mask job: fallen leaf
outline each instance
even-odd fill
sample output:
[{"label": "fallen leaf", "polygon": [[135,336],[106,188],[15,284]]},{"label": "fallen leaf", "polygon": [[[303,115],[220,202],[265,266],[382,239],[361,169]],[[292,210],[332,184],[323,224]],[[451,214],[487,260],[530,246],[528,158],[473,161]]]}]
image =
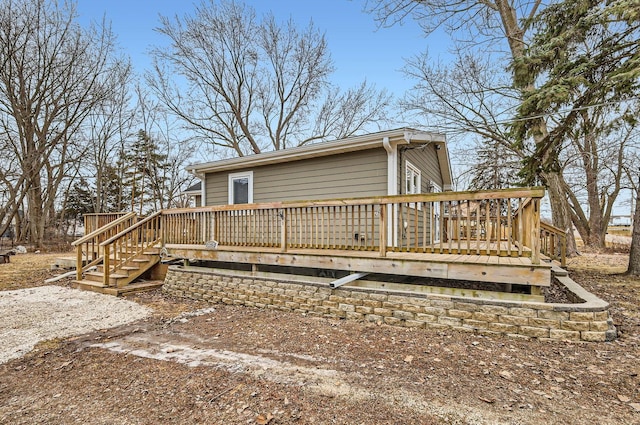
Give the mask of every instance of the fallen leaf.
[{"label": "fallen leaf", "polygon": [[413,361],[414,357],[415,356],[409,355],[404,358],[404,362],[409,363],[409,364]]},{"label": "fallen leaf", "polygon": [[495,402],[495,399],[488,399],[481,397],[479,397],[480,400],[487,403],[491,404]]},{"label": "fallen leaf", "polygon": [[640,403],[629,403],[629,407],[630,406],[637,411],[639,411],[640,413]]},{"label": "fallen leaf", "polygon": [[618,394],[617,397],[621,402],[626,403],[630,401],[631,399],[632,398],[622,395]]},{"label": "fallen leaf", "polygon": [[260,425],[265,425],[269,424],[274,417],[271,413],[268,413],[266,417],[265,416],[260,414],[256,419],[256,423]]},{"label": "fallen leaf", "polygon": [[509,380],[511,379],[513,375],[512,374],[511,372],[504,370],[499,373],[499,375],[503,378]]}]

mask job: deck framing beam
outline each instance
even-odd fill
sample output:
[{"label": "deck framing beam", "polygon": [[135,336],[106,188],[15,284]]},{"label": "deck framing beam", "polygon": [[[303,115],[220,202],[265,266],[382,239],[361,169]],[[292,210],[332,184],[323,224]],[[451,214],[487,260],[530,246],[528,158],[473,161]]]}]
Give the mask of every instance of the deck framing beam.
[{"label": "deck framing beam", "polygon": [[347,271],[411,276],[441,279],[453,279],[486,282],[506,283],[536,286],[549,286],[551,279],[551,267],[546,265],[541,265],[488,262],[484,256],[484,262],[475,262],[470,258],[466,261],[456,261],[436,260],[437,255],[421,255],[420,259],[397,254],[386,257],[365,257],[362,252],[356,257],[353,252],[337,253],[319,252],[311,250],[305,253],[280,252],[261,250],[213,250],[191,245],[166,245],[169,254],[177,257],[203,260],[252,264],[264,264],[282,266],[289,266]]}]

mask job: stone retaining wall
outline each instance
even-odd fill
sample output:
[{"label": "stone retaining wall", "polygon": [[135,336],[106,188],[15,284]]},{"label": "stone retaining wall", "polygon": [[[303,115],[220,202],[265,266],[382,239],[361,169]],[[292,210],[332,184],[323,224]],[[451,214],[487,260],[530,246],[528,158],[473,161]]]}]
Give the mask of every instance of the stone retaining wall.
[{"label": "stone retaining wall", "polygon": [[293,277],[285,275],[268,275],[263,273],[255,276],[248,272],[192,267],[170,266],[167,273],[163,290],[168,295],[212,302],[291,311],[316,316],[385,323],[391,325],[421,328],[448,328],[481,334],[503,334],[508,336],[559,340],[610,341],[616,337],[616,331],[608,312],[608,304],[587,292],[566,276],[561,277],[570,292],[580,299],[586,301],[579,304],[557,304],[488,300],[431,294],[414,294],[409,292],[346,287],[331,290],[326,279]]}]

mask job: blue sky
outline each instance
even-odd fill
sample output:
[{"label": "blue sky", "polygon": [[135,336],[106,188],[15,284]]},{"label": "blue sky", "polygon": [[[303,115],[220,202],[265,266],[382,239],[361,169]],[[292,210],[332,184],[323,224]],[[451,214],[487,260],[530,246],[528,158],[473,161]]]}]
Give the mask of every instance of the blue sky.
[{"label": "blue sky", "polygon": [[[378,28],[373,16],[362,11],[363,0],[324,0],[320,1],[300,0],[246,0],[245,3],[255,8],[258,13],[271,12],[281,21],[291,18],[300,26],[306,26],[311,19],[317,28],[325,33],[336,69],[332,81],[345,89],[357,85],[365,79],[380,88],[386,88],[398,97],[413,84],[399,71],[404,64],[404,60],[424,50],[429,42],[429,51],[433,54],[444,51],[446,40],[425,39],[416,22],[410,21],[388,28]],[[78,0],[78,9],[81,22],[100,21],[104,15],[112,24],[112,28],[125,52],[131,56],[137,71],[141,73],[149,63],[146,53],[150,45],[163,45],[164,39],[153,30],[159,24],[158,15],[169,16],[191,14],[198,1],[180,0]]]}]

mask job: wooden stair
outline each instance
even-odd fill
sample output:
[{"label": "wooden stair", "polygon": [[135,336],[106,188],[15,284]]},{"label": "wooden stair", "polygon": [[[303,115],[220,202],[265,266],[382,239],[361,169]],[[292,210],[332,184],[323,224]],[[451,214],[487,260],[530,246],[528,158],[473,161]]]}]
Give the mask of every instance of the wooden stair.
[{"label": "wooden stair", "polygon": [[[127,294],[155,289],[161,286],[163,282],[156,281],[146,282],[135,282],[139,277],[159,263],[160,259],[159,250],[155,249],[147,249],[142,253],[137,255],[112,271],[109,275],[109,281],[105,282],[104,268],[102,264],[98,265],[96,270],[85,272],[83,280],[74,280],[71,285],[75,288],[113,295],[120,296]],[[117,262],[118,255],[109,257],[113,263]]]}]

